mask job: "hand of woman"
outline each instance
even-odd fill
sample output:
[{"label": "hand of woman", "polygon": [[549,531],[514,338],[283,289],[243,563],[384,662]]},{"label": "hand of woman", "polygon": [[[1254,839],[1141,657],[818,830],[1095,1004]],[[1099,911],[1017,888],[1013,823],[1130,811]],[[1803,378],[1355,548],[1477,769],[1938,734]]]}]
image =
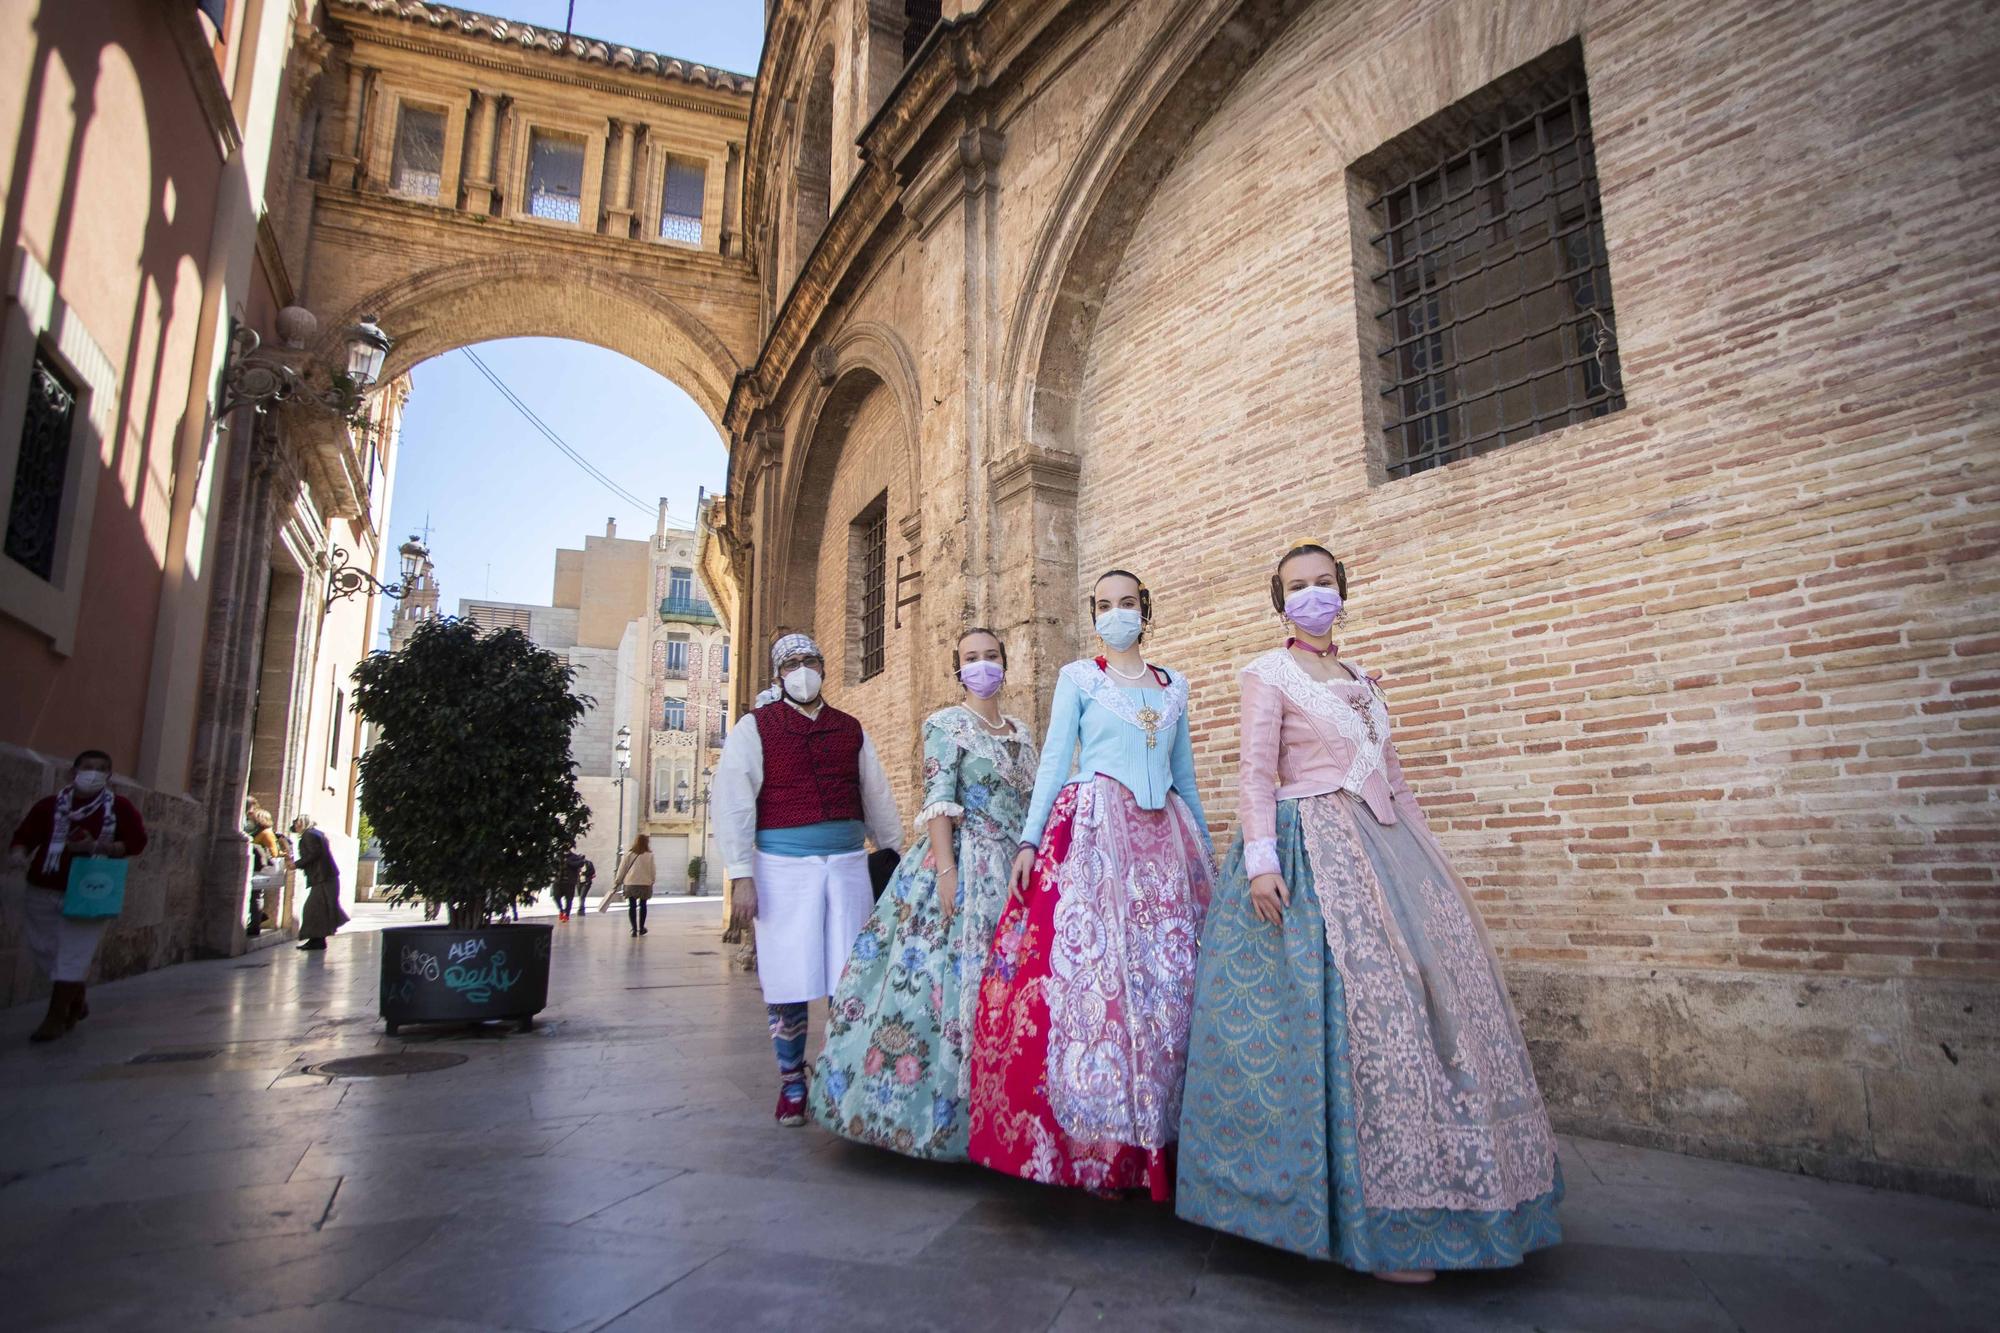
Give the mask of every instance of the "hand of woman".
[{"label": "hand of woman", "polygon": [[1254,914],[1261,920],[1273,925],[1282,926],[1283,912],[1289,901],[1288,892],[1280,875],[1272,873],[1258,875],[1252,878],[1250,888]]},{"label": "hand of woman", "polygon": [[1030,879],[1036,854],[1035,849],[1024,846],[1018,851],[1011,868],[1009,886],[1010,897],[1024,895]]},{"label": "hand of woman", "polygon": [[943,922],[948,925],[956,913],[957,875],[956,865],[951,865],[937,872],[937,889],[940,912]]}]

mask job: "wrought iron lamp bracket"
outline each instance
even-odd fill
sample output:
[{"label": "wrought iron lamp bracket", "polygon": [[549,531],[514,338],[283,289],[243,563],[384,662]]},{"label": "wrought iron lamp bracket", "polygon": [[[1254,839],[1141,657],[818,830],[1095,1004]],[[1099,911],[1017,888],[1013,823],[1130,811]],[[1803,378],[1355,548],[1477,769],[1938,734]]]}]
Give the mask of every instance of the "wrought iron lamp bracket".
[{"label": "wrought iron lamp bracket", "polygon": [[238,325],[231,334],[229,354],[218,399],[217,416],[222,417],[246,406],[262,415],[274,403],[302,402],[353,424],[362,419],[362,396],[352,379],[343,373],[335,373],[328,389],[317,388],[297,369],[279,355],[261,350],[261,337],[248,325]]},{"label": "wrought iron lamp bracket", "polygon": [[357,595],[367,588],[391,599],[400,599],[406,591],[401,584],[380,582],[363,567],[350,564],[350,553],[344,548],[335,545],[331,551],[325,607],[329,612],[335,601]]}]

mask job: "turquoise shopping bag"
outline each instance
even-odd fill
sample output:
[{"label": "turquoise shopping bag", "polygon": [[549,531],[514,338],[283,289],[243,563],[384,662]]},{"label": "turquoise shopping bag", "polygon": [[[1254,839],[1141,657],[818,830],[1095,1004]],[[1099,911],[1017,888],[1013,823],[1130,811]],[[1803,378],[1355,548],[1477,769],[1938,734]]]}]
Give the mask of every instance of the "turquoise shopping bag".
[{"label": "turquoise shopping bag", "polygon": [[61,910],[63,917],[78,920],[100,920],[117,917],[122,910],[127,876],[127,863],[124,859],[103,857],[79,857],[72,860]]}]

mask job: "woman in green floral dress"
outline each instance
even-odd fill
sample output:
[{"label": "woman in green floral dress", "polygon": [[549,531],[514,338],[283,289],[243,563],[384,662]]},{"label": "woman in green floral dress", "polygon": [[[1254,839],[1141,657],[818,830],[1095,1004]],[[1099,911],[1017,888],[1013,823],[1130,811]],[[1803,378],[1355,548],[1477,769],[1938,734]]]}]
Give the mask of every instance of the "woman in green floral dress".
[{"label": "woman in green floral dress", "polygon": [[954,667],[965,692],[962,702],[933,714],[924,724],[924,808],[917,818],[918,835],[858,937],[829,1009],[825,1043],[811,1082],[811,1110],[823,1127],[853,1140],[932,1160],[967,1159],[968,1046],[980,982],[995,925],[1007,898],[1009,869],[1033,786],[1038,752],[1025,725],[1000,713],[997,694],[1005,672],[1005,648],[991,631],[973,628],[960,637]]}]

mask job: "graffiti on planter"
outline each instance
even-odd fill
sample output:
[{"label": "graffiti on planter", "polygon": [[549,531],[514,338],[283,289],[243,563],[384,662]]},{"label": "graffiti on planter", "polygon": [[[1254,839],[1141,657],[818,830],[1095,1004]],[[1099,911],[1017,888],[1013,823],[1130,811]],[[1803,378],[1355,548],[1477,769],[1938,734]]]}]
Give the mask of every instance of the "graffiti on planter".
[{"label": "graffiti on planter", "polygon": [[406,979],[399,983],[384,983],[382,990],[383,1004],[393,1004],[409,1000],[414,993],[414,983]]},{"label": "graffiti on planter", "polygon": [[401,958],[401,969],[405,976],[420,977],[428,981],[437,981],[440,975],[440,963],[436,956],[417,949],[406,944],[402,949]]},{"label": "graffiti on planter", "polygon": [[446,968],[443,974],[444,984],[473,1003],[482,1004],[490,1000],[494,991],[507,992],[525,975],[520,969],[510,973],[505,969],[506,953],[494,952],[483,967],[454,966]]}]

